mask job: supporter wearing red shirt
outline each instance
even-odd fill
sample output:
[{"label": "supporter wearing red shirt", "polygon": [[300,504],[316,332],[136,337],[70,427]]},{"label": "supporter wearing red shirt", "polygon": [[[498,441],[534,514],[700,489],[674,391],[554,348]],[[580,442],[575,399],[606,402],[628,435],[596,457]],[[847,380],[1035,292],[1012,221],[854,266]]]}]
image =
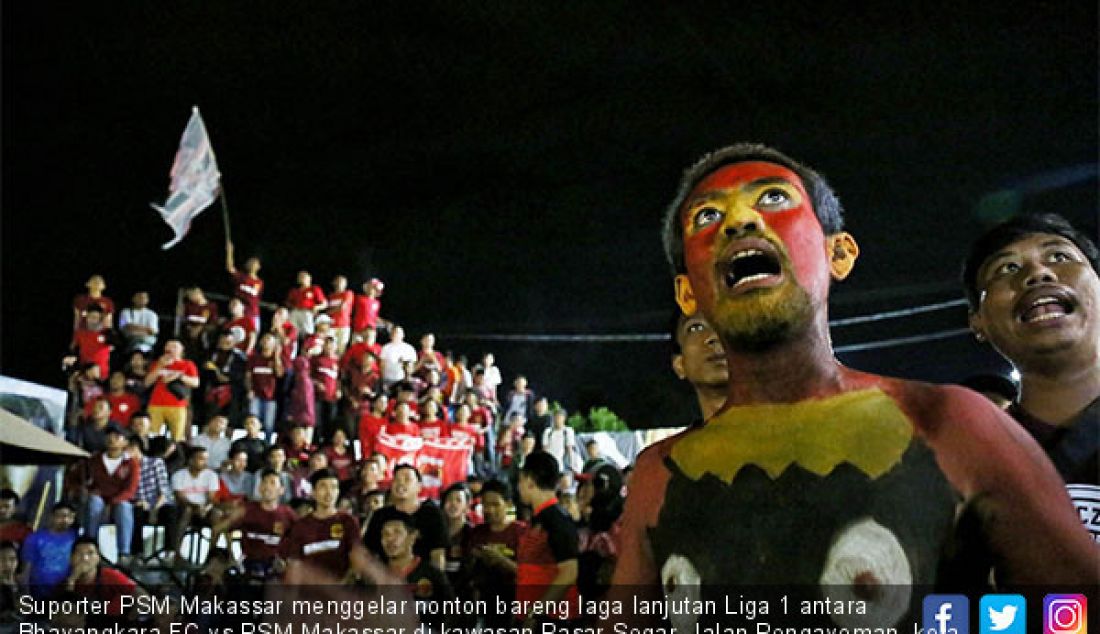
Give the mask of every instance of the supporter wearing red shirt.
[{"label": "supporter wearing red shirt", "polygon": [[85,509],[86,514],[83,523],[85,535],[96,536],[105,512],[109,510],[116,528],[116,541],[121,564],[127,564],[129,559],[134,525],[133,502],[138,488],[140,473],[140,462],[131,458],[129,452],[125,451],[128,443],[126,432],[117,423],[111,422],[106,427],[106,450],[94,454],[87,459],[88,484],[87,488],[88,498]]},{"label": "supporter wearing red shirt", "polygon": [[314,332],[305,339],[300,353],[311,358],[321,354],[324,342],[329,339],[335,340],[335,336],[331,326],[332,322],[331,318],[326,314],[321,314],[316,318],[314,326]]},{"label": "supporter wearing red shirt", "polygon": [[[485,523],[474,526],[469,533],[465,550],[472,555],[468,571],[470,583],[481,599],[495,605],[495,600],[502,600],[510,604],[515,595],[516,560],[520,541],[528,528],[524,522],[510,520],[508,515],[510,498],[507,486],[499,480],[490,480],[484,484],[481,492]],[[510,616],[506,614],[486,615],[486,624],[493,628],[510,626]]]},{"label": "supporter wearing red shirt", "polygon": [[389,403],[387,414],[391,419],[395,417],[395,411],[396,407],[399,403],[403,403],[407,405],[409,410],[409,418],[414,421],[419,420],[420,415],[418,402],[416,400],[416,393],[415,388],[409,381],[402,381],[396,385],[396,397]]},{"label": "supporter wearing red shirt", "polygon": [[434,333],[426,333],[421,339],[414,372],[423,379],[427,381],[429,371],[433,370],[442,375],[445,367],[445,361],[444,357],[441,353],[434,349],[435,341]]},{"label": "supporter wearing red shirt", "polygon": [[280,546],[297,519],[290,507],[280,503],[284,488],[279,472],[266,467],[259,474],[259,500],[249,502],[233,510],[225,520],[215,524],[213,540],[215,544],[219,535],[238,529],[242,531],[241,547],[246,571],[259,578],[266,578],[272,574],[274,561],[278,558]]},{"label": "supporter wearing red shirt", "polygon": [[257,257],[249,257],[244,264],[244,271],[239,271],[234,265],[234,248],[232,242],[226,241],[226,268],[232,278],[234,286],[233,294],[243,302],[245,309],[245,315],[252,320],[254,333],[260,330],[260,304],[264,282],[257,276],[262,265]]},{"label": "supporter wearing red shirt", "polygon": [[476,426],[470,423],[471,410],[468,405],[462,404],[455,411],[455,420],[449,430],[449,437],[467,439],[473,448],[476,454],[483,454],[485,447],[485,437],[481,430]]},{"label": "supporter wearing red shirt", "polygon": [[[100,398],[107,400],[111,407],[110,419],[119,422],[124,428],[129,428],[131,416],[141,409],[141,402],[138,396],[126,390],[126,378],[124,373],[117,371],[110,375],[108,392]],[[85,404],[84,413],[87,418],[91,416],[95,401]]]},{"label": "supporter wearing red shirt", "polygon": [[[578,558],[578,535],[575,525],[558,504],[555,492],[560,476],[558,460],[547,452],[535,452],[528,456],[519,474],[518,489],[521,500],[534,509],[530,526],[518,544],[516,600],[527,604],[566,601],[568,608],[556,617],[566,619],[576,615]],[[534,616],[529,613],[526,620],[531,621]]]},{"label": "supporter wearing red shirt", "polygon": [[326,313],[332,320],[332,327],[337,340],[338,351],[342,354],[346,348],[350,339],[351,329],[352,312],[355,305],[355,293],[347,288],[347,277],[338,274],[332,281],[332,289],[328,297],[328,306]]},{"label": "supporter wearing red shirt", "polygon": [[102,291],[106,288],[104,278],[99,274],[91,276],[85,285],[88,293],[76,296],[73,301],[74,319],[73,327],[74,331],[86,326],[85,321],[85,315],[89,306],[96,303],[102,310],[102,317],[101,322],[105,328],[113,328],[113,317],[115,313],[115,304],[110,298],[102,295]]},{"label": "supporter wearing red shirt", "polygon": [[373,278],[362,285],[364,295],[356,296],[352,319],[352,328],[355,334],[364,334],[368,328],[376,330],[380,321],[380,297],[384,288],[383,281]]},{"label": "supporter wearing red shirt", "polygon": [[253,318],[245,314],[245,306],[239,298],[235,297],[228,302],[229,320],[223,327],[223,331],[232,335],[234,339],[234,344],[236,348],[246,355],[250,355],[254,349],[257,337]]},{"label": "supporter wearing red shirt", "polygon": [[20,499],[18,493],[11,489],[0,489],[0,541],[9,541],[21,544],[33,531],[29,525],[16,517],[16,512]]},{"label": "supporter wearing red shirt", "polygon": [[326,308],[327,304],[326,298],[320,286],[313,285],[311,275],[306,271],[299,271],[297,278],[298,285],[290,290],[284,303],[290,311],[290,320],[301,333],[312,334],[314,327],[314,318],[316,313]]},{"label": "supporter wearing red shirt", "polygon": [[393,413],[393,420],[386,425],[385,432],[389,435],[406,435],[416,437],[420,437],[420,427],[410,419],[410,411],[408,403],[404,402],[398,402],[394,408]]},{"label": "supporter wearing red shirt", "polygon": [[193,362],[183,358],[184,346],[178,339],[169,339],[165,344],[164,353],[151,367],[144,381],[145,385],[152,388],[147,407],[151,422],[151,433],[156,436],[167,424],[171,437],[178,442],[186,439],[187,429],[187,413],[190,391],[199,386],[198,370]]},{"label": "supporter wearing red shirt", "polygon": [[356,341],[349,346],[341,358],[341,369],[360,360],[365,352],[370,352],[377,359],[381,352],[381,346],[376,341],[376,330],[373,328],[368,328],[360,333],[356,333]]},{"label": "supporter wearing red shirt", "polygon": [[377,435],[387,427],[389,419],[386,413],[389,398],[383,394],[378,394],[371,403],[370,410],[359,419],[358,430],[358,436],[360,443],[360,455],[364,460],[374,453],[374,443]]},{"label": "supporter wearing red shirt", "polygon": [[439,416],[440,409],[438,403],[431,399],[427,399],[422,403],[423,413],[422,418],[419,424],[420,432],[421,437],[425,439],[438,439],[450,436],[449,427]]},{"label": "supporter wearing red shirt", "polygon": [[97,542],[93,537],[86,535],[77,538],[73,545],[70,560],[71,571],[64,585],[64,592],[80,597],[86,597],[96,602],[107,604],[106,615],[89,615],[85,625],[91,627],[115,626],[119,616],[123,614],[121,597],[135,594],[137,590],[137,583],[118,570],[101,565],[101,559]]},{"label": "supporter wearing red shirt", "polygon": [[100,368],[100,377],[107,377],[109,373],[109,365],[112,348],[109,333],[104,324],[105,315],[102,306],[93,303],[85,307],[83,315],[83,326],[74,331],[71,346],[72,354],[63,360],[63,365],[67,368],[77,362],[81,365],[94,364]]},{"label": "supporter wearing red shirt", "polygon": [[188,349],[198,353],[206,351],[207,343],[207,332],[213,329],[218,319],[218,307],[214,302],[208,301],[200,287],[191,287],[186,290],[182,313],[183,329],[183,338]]},{"label": "supporter wearing red shirt", "polygon": [[315,566],[339,579],[345,580],[348,575],[353,552],[362,548],[359,544],[360,527],[356,517],[336,509],[341,484],[335,473],[328,469],[322,469],[310,476],[313,499],[316,505],[312,513],[297,520],[279,547],[281,557],[288,560],[299,560]]}]

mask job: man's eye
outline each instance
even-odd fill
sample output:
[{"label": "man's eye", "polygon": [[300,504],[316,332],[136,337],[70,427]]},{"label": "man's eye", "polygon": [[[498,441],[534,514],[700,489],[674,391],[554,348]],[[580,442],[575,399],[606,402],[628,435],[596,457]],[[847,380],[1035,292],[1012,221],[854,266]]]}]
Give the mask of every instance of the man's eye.
[{"label": "man's eye", "polygon": [[1059,251],[1052,253],[1049,257],[1049,261],[1058,263],[1074,261],[1074,258],[1068,253]]},{"label": "man's eye", "polygon": [[695,333],[703,331],[703,325],[699,323],[692,323],[687,328],[688,333]]},{"label": "man's eye", "polygon": [[720,220],[722,216],[721,212],[717,209],[713,207],[705,207],[695,212],[693,219],[693,225],[697,228],[705,227]]},{"label": "man's eye", "polygon": [[790,195],[785,191],[781,189],[769,189],[762,193],[757,202],[757,207],[772,208],[786,208],[792,201]]},{"label": "man's eye", "polygon": [[1020,270],[1020,265],[1014,262],[1007,262],[1000,265],[993,271],[994,275],[999,275],[1012,274]]}]

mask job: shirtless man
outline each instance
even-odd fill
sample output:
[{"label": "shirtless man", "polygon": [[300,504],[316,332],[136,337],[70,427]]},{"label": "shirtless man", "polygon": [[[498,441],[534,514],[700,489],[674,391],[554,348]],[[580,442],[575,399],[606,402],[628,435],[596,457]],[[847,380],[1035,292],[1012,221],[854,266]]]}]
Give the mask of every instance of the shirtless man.
[{"label": "shirtless man", "polygon": [[846,278],[860,253],[853,238],[841,230],[841,207],[826,182],[812,170],[768,147],[743,144],[716,151],[687,171],[666,219],[664,243],[675,272],[675,297],[685,315],[701,313],[720,335],[730,369],[725,406],[705,423],[651,447],[639,457],[624,515],[615,585],[661,587],[674,596],[732,586],[780,584],[823,589],[833,598],[871,598],[863,622],[887,627],[914,613],[910,585],[983,586],[994,561],[997,584],[1096,584],[1100,555],[1079,523],[1055,471],[1032,439],[1002,412],[980,396],[963,388],[934,386],[863,373],[842,366],[834,356],[828,330],[827,301],[830,282]]}]

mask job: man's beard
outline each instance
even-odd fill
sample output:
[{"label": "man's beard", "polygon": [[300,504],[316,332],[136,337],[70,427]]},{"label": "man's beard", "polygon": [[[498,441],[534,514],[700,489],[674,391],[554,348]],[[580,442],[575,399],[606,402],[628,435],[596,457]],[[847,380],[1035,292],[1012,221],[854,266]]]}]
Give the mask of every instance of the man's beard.
[{"label": "man's beard", "polygon": [[814,311],[813,303],[808,293],[791,279],[778,288],[755,290],[735,298],[720,296],[713,319],[709,318],[727,349],[751,353],[762,352],[791,339],[806,329],[811,322]]}]

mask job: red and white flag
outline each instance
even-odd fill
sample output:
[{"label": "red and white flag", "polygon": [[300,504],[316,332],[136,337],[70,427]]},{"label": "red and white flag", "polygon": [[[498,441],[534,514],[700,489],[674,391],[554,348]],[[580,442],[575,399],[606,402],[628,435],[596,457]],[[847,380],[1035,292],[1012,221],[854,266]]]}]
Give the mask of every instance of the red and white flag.
[{"label": "red and white flag", "polygon": [[163,206],[150,203],[175,233],[175,238],[163,245],[162,249],[169,249],[181,240],[187,233],[193,219],[216,199],[220,185],[220,174],[208,135],[196,105],[181,138],[180,146],[170,171],[169,197]]}]

